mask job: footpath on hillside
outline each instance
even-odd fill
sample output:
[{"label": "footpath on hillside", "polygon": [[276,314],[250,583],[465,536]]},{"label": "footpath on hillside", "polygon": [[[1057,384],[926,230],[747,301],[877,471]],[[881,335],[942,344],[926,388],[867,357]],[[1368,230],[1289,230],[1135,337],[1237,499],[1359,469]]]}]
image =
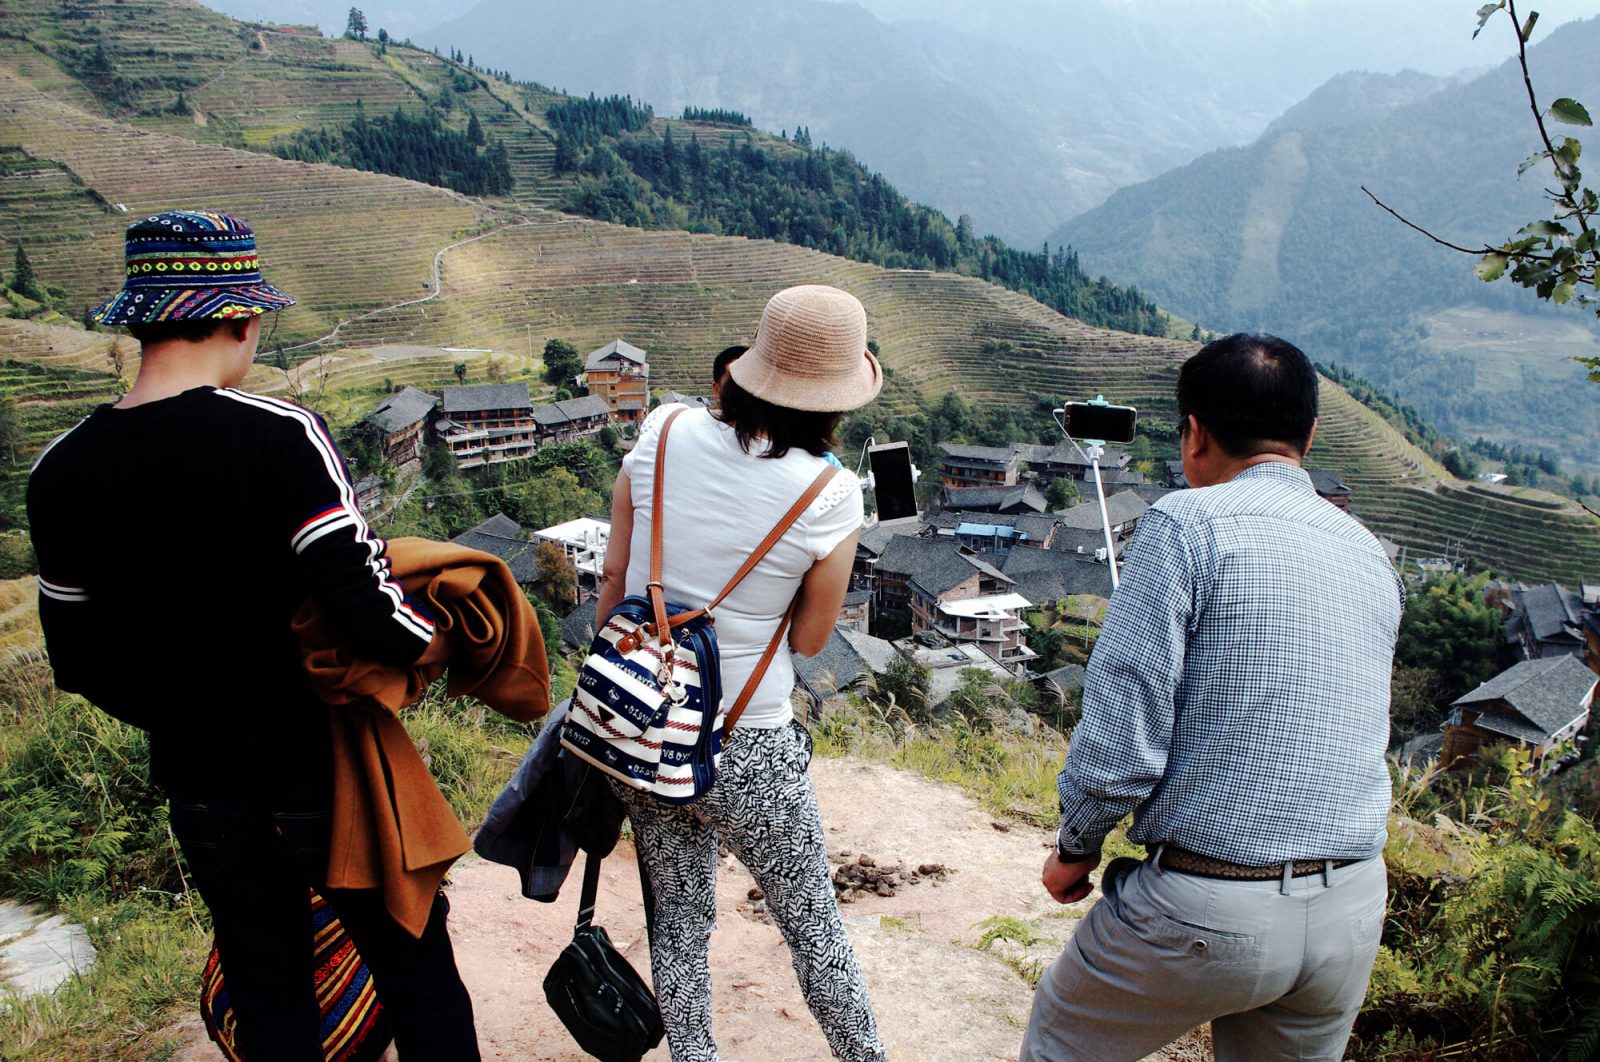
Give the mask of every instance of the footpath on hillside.
[{"label": "footpath on hillside", "polygon": [[[871,872],[898,866],[915,884],[890,871],[891,886],[853,889],[843,913],[865,971],[891,1059],[945,1062],[1016,1059],[1033,996],[1023,972],[1055,957],[1089,902],[1063,908],[1046,897],[1038,880],[1049,837],[1046,832],[999,821],[956,788],[880,765],[818,758],[811,764],[836,869],[855,879],[879,877]],[[550,1011],[542,994],[542,978],[570,935],[579,893],[577,872],[554,905],[523,899],[514,869],[481,862],[464,862],[451,874],[451,930],[459,966],[472,994],[484,1059],[529,1062],[582,1062],[585,1058]],[[726,856],[718,871],[719,919],[712,946],[716,1030],[722,1056],[742,1062],[821,1062],[831,1055],[797,988],[786,946],[752,894],[753,881],[740,864]],[[633,850],[623,843],[604,865],[596,918],[637,970],[648,971],[648,953]],[[219,1057],[195,1018],[188,1021],[180,1062],[212,1062]],[[1176,1061],[1210,1057],[1202,1033],[1151,1057]],[[1017,920],[1000,927],[1007,937],[980,951],[978,944],[997,916]],[[647,1059],[662,1062],[670,1057],[664,1044]]]}]

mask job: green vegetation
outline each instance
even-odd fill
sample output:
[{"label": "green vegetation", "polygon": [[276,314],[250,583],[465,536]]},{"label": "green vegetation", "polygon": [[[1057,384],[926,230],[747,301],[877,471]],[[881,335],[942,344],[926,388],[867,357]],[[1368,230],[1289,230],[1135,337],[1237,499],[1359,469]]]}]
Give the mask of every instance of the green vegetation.
[{"label": "green vegetation", "polygon": [[484,147],[481,128],[474,113],[465,134],[448,129],[438,115],[431,111],[415,119],[397,106],[391,116],[368,120],[358,99],[355,120],[341,130],[302,131],[271,145],[278,156],[301,161],[332,163],[360,170],[385,173],[474,195],[508,195],[514,183],[505,146],[499,139]]},{"label": "green vegetation", "polygon": [[1430,580],[1409,593],[1396,648],[1396,665],[1429,670],[1438,678],[1438,704],[1441,708],[1493,676],[1498,669],[1498,655],[1504,640],[1504,614],[1486,601],[1483,593],[1488,577],[1449,576]]},{"label": "green vegetation", "polygon": [[[753,127],[752,119],[740,112],[735,110],[716,108],[703,108],[691,106],[685,108],[682,117],[684,121],[710,125],[719,125],[739,127]],[[797,141],[800,134],[797,129]]]}]

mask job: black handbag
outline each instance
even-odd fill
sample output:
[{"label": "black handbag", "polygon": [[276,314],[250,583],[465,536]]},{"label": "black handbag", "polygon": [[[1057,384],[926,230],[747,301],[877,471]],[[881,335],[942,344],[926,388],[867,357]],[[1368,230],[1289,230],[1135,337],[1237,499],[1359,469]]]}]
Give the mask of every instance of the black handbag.
[{"label": "black handbag", "polygon": [[[604,928],[593,924],[602,856],[587,852],[580,906],[573,939],[548,971],[543,983],[548,1003],[584,1051],[603,1062],[638,1062],[664,1038],[664,1027],[657,1002],[648,985],[613,946]],[[642,862],[640,868],[647,922],[653,922],[653,897]]]}]

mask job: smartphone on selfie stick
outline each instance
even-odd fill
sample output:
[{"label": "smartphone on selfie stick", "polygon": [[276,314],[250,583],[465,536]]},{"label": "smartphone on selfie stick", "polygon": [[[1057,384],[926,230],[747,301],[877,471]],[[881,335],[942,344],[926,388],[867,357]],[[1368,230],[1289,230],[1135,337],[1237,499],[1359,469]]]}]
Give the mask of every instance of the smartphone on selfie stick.
[{"label": "smartphone on selfie stick", "polygon": [[1110,525],[1099,461],[1107,442],[1130,443],[1134,440],[1137,420],[1136,407],[1109,404],[1101,394],[1095,400],[1086,402],[1070,402],[1051,411],[1058,425],[1080,455],[1090,462],[1093,470],[1113,589],[1117,589],[1120,584],[1114,541]]},{"label": "smartphone on selfie stick", "polygon": [[870,471],[867,484],[874,492],[878,522],[881,526],[893,526],[915,522],[918,518],[914,484],[915,472],[907,441],[878,444],[870,438],[865,449]]}]

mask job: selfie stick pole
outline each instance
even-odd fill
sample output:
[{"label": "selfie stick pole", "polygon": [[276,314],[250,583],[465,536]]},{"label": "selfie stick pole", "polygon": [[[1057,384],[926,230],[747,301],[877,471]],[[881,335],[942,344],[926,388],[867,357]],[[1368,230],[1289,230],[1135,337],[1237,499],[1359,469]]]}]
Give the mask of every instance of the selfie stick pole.
[{"label": "selfie stick pole", "polygon": [[1120,585],[1115,547],[1112,534],[1101,473],[1100,460],[1104,452],[1104,443],[1096,440],[1086,440],[1089,444],[1086,454],[1090,459],[1094,474],[1098,502],[1102,519],[1102,528],[1106,545],[1108,563],[1110,567],[1111,580],[1114,592]]},{"label": "selfie stick pole", "polygon": [[[1052,417],[1079,455],[1089,461],[1093,469],[1098,503],[1102,520],[1102,525],[1113,591],[1120,587],[1120,581],[1115,548],[1104,491],[1099,459],[1104,455],[1104,440],[1083,440],[1089,449],[1085,450],[1072,436],[1063,420],[1065,408],[1052,409]],[[1095,400],[1099,404],[1106,404],[1102,395]]]}]

